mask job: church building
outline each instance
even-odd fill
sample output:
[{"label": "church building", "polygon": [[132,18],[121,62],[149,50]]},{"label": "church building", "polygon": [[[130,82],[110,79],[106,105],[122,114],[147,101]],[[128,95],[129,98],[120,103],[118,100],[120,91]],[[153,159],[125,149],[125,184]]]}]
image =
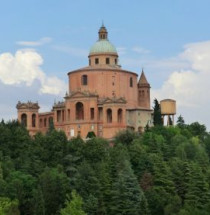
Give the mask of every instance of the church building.
[{"label": "church building", "polygon": [[17,105],[18,115],[18,120],[27,127],[31,135],[41,132],[46,133],[51,123],[53,122],[55,129],[64,131],[69,139],[79,135],[85,139],[89,132],[94,132],[96,136],[104,137],[108,139],[112,138],[120,131],[126,129],[131,129],[142,133],[146,125],[152,126],[152,111],[150,105],[150,87],[143,70],[139,78],[135,72],[124,70],[119,64],[118,54],[116,48],[109,42],[107,29],[102,25],[98,33],[98,39],[91,48],[88,56],[89,62],[89,66],[68,72],[69,87],[68,92],[65,96],[63,101],[54,104],[51,111],[43,113],[39,113],[39,104],[31,102],[23,103],[19,101]]}]

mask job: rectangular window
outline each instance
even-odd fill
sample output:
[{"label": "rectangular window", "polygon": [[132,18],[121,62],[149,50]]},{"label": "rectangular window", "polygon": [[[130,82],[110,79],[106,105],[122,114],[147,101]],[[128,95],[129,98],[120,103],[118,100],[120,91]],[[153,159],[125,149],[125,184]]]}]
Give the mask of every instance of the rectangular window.
[{"label": "rectangular window", "polygon": [[133,87],[133,79],[134,78],[130,77],[130,87]]},{"label": "rectangular window", "polygon": [[108,58],[106,58],[106,64],[110,64],[110,59]]},{"label": "rectangular window", "polygon": [[90,116],[91,120],[94,120],[94,108],[90,108]]},{"label": "rectangular window", "polygon": [[99,64],[99,59],[97,58],[95,58],[95,64]]},{"label": "rectangular window", "polygon": [[87,85],[88,83],[88,76],[86,75],[82,75],[82,85]]}]

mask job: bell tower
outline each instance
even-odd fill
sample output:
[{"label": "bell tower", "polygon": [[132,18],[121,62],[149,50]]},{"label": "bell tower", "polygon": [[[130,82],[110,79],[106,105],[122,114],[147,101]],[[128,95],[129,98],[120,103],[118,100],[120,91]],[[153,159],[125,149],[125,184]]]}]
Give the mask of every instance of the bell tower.
[{"label": "bell tower", "polygon": [[40,107],[39,107],[38,103],[34,103],[29,101],[26,103],[21,103],[20,100],[16,106],[18,113],[18,120],[22,125],[26,127],[29,132],[30,135],[32,136],[36,134],[39,129],[38,115],[38,111]]},{"label": "bell tower", "polygon": [[150,109],[150,88],[151,88],[149,83],[148,82],[144,73],[143,68],[142,71],[138,84],[138,106],[142,107],[143,108]]}]

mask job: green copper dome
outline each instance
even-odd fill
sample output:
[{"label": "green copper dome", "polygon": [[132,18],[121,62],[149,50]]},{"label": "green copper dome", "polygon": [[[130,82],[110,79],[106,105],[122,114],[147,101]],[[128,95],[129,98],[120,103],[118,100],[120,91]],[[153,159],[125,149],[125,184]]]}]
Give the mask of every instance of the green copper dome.
[{"label": "green copper dome", "polygon": [[107,40],[106,40],[102,39],[104,40],[99,40],[92,46],[90,50],[90,54],[101,53],[116,53],[117,55],[117,51],[115,47]]},{"label": "green copper dome", "polygon": [[97,42],[92,46],[90,50],[90,54],[107,53],[113,53],[117,54],[117,51],[115,47],[109,42],[108,37],[108,33],[104,25],[102,24],[101,28],[99,30],[98,34],[99,38]]}]

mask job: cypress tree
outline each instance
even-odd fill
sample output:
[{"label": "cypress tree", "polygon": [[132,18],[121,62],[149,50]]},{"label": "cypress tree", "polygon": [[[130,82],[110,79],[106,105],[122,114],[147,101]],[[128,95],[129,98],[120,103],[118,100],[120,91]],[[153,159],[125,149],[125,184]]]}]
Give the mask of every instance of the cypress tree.
[{"label": "cypress tree", "polygon": [[153,118],[153,120],[154,126],[161,125],[163,125],[161,114],[161,110],[160,105],[157,99],[155,99],[154,101],[154,105],[153,109],[154,111],[153,115],[154,113]]}]

